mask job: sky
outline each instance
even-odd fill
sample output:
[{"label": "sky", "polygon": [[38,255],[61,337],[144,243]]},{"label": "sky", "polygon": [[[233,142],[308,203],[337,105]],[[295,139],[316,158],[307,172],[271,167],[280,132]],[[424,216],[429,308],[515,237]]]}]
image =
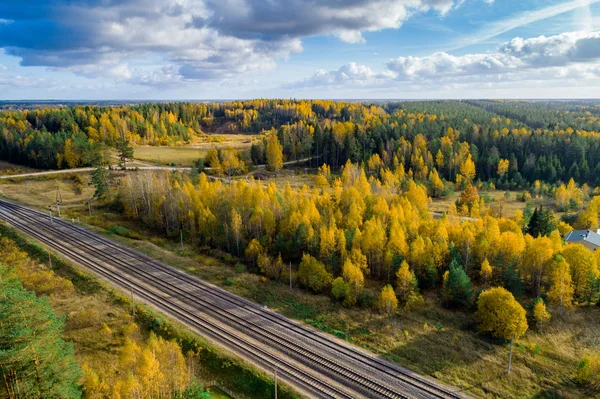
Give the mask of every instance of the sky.
[{"label": "sky", "polygon": [[600,98],[600,0],[204,0],[0,0],[0,100],[179,100],[277,98],[377,99],[488,98]]}]

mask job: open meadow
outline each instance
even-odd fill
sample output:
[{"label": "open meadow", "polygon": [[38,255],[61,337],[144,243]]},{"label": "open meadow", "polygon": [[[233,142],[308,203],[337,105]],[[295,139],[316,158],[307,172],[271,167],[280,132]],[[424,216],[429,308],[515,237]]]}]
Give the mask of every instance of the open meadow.
[{"label": "open meadow", "polygon": [[195,138],[191,144],[179,146],[134,146],[134,159],[138,160],[162,165],[191,166],[195,164],[197,160],[205,157],[208,150],[231,147],[243,153],[248,153],[255,135],[235,134],[205,134]]}]

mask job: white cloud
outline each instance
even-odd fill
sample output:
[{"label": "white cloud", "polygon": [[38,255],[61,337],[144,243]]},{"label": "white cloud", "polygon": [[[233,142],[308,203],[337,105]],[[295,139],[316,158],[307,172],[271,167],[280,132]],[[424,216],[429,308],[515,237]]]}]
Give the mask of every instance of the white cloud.
[{"label": "white cloud", "polygon": [[500,46],[497,52],[486,54],[470,54],[459,56],[455,56],[445,53],[438,53],[425,57],[399,57],[388,62],[386,67],[396,74],[396,78],[400,80],[440,78],[451,76],[491,75],[535,68],[545,68],[559,66],[567,66],[574,63],[594,62],[600,58],[600,32],[571,32],[549,37],[543,36],[528,39],[516,38]]},{"label": "white cloud", "polygon": [[[100,76],[142,84],[221,79],[225,79],[248,72],[273,69],[277,62],[303,50],[302,39],[310,36],[331,35],[351,44],[365,41],[362,33],[397,28],[412,15],[431,10],[445,15],[455,4],[453,0],[310,0],[201,0],[88,0],[84,2],[32,0],[31,9],[33,14],[24,19],[22,12],[8,8],[6,17],[11,23],[0,23],[0,46],[7,54],[21,58],[21,65],[66,69],[80,75],[89,77]],[[131,65],[147,64],[150,58],[154,66],[152,70],[137,68]]]},{"label": "white cloud", "polygon": [[393,74],[389,71],[385,71],[381,73],[375,73],[369,67],[351,62],[344,65],[338,69],[333,71],[320,70],[311,76],[303,80],[283,86],[288,89],[299,88],[329,86],[357,85],[362,86],[371,86],[376,85],[393,78]]},{"label": "white cloud", "polygon": [[542,36],[528,39],[516,38],[500,46],[496,52],[488,53],[479,53],[456,56],[445,53],[437,53],[424,57],[398,57],[387,62],[385,71],[377,74],[371,68],[351,63],[332,71],[317,71],[314,75],[286,86],[288,88],[301,88],[323,86],[360,86],[387,85],[405,82],[428,85],[449,85],[463,83],[507,82],[556,80],[561,79],[595,79],[600,77],[600,32],[572,32],[549,37]]}]

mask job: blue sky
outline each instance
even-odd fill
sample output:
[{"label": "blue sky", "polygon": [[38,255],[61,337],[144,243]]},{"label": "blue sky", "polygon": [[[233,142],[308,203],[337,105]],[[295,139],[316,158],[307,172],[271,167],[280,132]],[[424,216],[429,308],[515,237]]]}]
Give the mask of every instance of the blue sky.
[{"label": "blue sky", "polygon": [[228,99],[266,97],[301,98],[597,98],[600,87],[600,0],[169,0],[3,0],[0,4],[0,99]]}]

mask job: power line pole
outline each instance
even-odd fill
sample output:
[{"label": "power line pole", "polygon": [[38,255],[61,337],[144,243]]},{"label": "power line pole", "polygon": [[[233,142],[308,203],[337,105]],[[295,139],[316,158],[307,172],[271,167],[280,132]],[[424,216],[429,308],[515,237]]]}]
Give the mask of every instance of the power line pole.
[{"label": "power line pole", "polygon": [[91,199],[92,198],[88,199],[88,204],[89,216],[92,216],[91,207]]},{"label": "power line pole", "polygon": [[291,291],[292,289],[292,265],[290,260],[289,265],[289,285]]},{"label": "power line pole", "polygon": [[56,199],[57,213],[59,218],[61,217],[60,206],[60,205],[62,201],[62,197],[61,195],[59,186],[57,186]]},{"label": "power line pole", "polygon": [[49,264],[49,268],[52,269],[52,260],[50,252],[48,252]]}]

